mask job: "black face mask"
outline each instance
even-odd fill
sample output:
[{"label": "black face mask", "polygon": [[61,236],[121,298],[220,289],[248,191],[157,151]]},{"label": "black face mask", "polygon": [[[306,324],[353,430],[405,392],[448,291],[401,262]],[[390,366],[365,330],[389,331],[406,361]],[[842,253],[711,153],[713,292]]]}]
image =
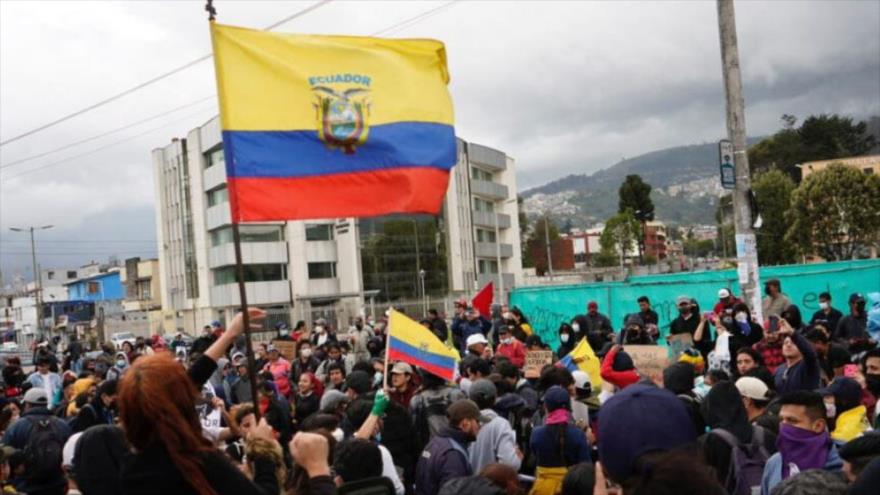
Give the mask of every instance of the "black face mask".
[{"label": "black face mask", "polygon": [[690,308],[679,308],[679,313],[684,316],[689,315],[691,312]]},{"label": "black face mask", "polygon": [[868,390],[876,397],[880,397],[880,374],[865,374],[866,384]]}]

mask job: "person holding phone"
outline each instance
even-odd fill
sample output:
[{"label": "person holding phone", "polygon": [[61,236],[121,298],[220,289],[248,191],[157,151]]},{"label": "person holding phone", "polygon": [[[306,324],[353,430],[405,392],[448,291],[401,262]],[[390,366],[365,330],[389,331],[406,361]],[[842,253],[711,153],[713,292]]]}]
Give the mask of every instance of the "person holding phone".
[{"label": "person holding phone", "polygon": [[793,331],[784,320],[780,320],[780,329],[778,333],[783,340],[782,351],[785,362],[777,368],[775,375],[776,390],[779,395],[789,392],[803,390],[814,390],[819,388],[821,380],[821,371],[815,350],[811,344],[800,334]]}]

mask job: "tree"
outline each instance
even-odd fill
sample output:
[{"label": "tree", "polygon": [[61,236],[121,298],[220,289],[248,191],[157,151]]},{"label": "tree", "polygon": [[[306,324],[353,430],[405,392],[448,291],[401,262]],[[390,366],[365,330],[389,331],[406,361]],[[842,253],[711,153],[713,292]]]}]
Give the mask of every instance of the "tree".
[{"label": "tree", "polygon": [[735,257],[735,227],[733,223],[733,203],[732,194],[728,193],[720,198],[716,210],[717,235],[719,242],[719,247],[716,252],[724,257]]},{"label": "tree", "polygon": [[783,172],[775,168],[765,172],[758,174],[752,183],[763,225],[757,230],[757,248],[760,265],[775,265],[792,263],[795,258],[795,250],[791,243],[786,240],[785,236],[788,226],[785,216],[790,206],[791,195],[796,186],[793,180]]},{"label": "tree", "polygon": [[863,155],[870,152],[876,143],[874,136],[869,133],[866,121],[855,123],[852,118],[835,115],[823,115],[807,117],[799,128],[795,128],[796,118],[790,115],[783,115],[782,120],[783,129],[753,146],[749,150],[749,161],[753,172],[766,171],[774,167],[780,169],[796,181],[800,181],[800,172],[795,165],[806,162]]},{"label": "tree", "polygon": [[636,242],[641,231],[641,224],[635,217],[633,211],[628,209],[612,217],[607,220],[605,227],[600,238],[600,244],[602,251],[607,254],[613,252],[619,253],[621,267],[624,264],[627,252],[631,250]]},{"label": "tree", "polygon": [[645,183],[639,175],[634,174],[632,175],[627,175],[618,192],[619,198],[619,203],[618,212],[622,213],[629,209],[641,225],[637,235],[638,250],[641,261],[644,250],[644,223],[654,220],[654,205],[650,197],[652,188],[650,184]]},{"label": "tree", "polygon": [[799,254],[807,255],[815,253],[827,260],[842,260],[854,258],[861,248],[877,244],[880,239],[880,176],[862,173],[859,169],[839,164],[832,164],[825,169],[811,174],[793,191],[790,210],[787,216],[790,226],[785,238],[797,247]]}]

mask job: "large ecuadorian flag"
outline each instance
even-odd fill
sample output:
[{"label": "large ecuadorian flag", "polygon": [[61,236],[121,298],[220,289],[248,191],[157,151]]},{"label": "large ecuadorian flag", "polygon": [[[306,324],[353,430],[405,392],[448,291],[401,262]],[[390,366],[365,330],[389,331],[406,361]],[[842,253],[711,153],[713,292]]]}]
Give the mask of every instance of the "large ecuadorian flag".
[{"label": "large ecuadorian flag", "polygon": [[447,189],[449,170],[458,161],[444,45],[438,41],[422,39],[389,39],[358,37],[279,34],[211,23],[228,186],[233,222],[383,215],[391,213],[438,213]]},{"label": "large ecuadorian flag", "polygon": [[460,359],[458,352],[439,340],[433,332],[401,313],[392,309],[389,316],[388,333],[388,359],[392,361],[403,361],[422,368],[426,371],[449,381],[453,381],[457,361]]}]

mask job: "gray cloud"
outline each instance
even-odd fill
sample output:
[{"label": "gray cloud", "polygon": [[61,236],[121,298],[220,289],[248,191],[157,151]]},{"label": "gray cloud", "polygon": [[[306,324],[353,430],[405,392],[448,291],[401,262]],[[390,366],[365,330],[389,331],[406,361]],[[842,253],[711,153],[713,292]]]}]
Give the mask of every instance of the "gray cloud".
[{"label": "gray cloud", "polygon": [[[517,159],[521,190],[572,173],[590,173],[626,157],[669,146],[718,140],[724,133],[724,105],[714,2],[484,2],[461,2],[391,36],[434,37],[447,43],[458,133],[465,138],[505,150]],[[196,58],[211,49],[201,3],[157,2],[0,2],[0,136],[5,139]],[[860,117],[880,113],[880,5],[876,2],[765,2],[737,2],[737,19],[750,135],[768,134],[777,129],[779,116],[838,112]],[[75,149],[0,171],[0,265],[7,273],[30,261],[11,248],[8,225],[53,223],[60,226],[52,235],[62,239],[153,239],[153,191],[150,151],[211,117],[217,104],[208,102]],[[0,148],[0,163],[8,163],[212,95],[214,83],[211,63],[204,63],[108,106],[37,135]],[[435,7],[440,2],[334,2],[284,26],[283,31],[368,34]],[[220,2],[219,20],[232,24],[262,27],[311,4],[298,2]],[[130,141],[83,158],[18,177],[11,176],[129,137]],[[134,137],[154,127],[163,128],[140,137]]]}]

